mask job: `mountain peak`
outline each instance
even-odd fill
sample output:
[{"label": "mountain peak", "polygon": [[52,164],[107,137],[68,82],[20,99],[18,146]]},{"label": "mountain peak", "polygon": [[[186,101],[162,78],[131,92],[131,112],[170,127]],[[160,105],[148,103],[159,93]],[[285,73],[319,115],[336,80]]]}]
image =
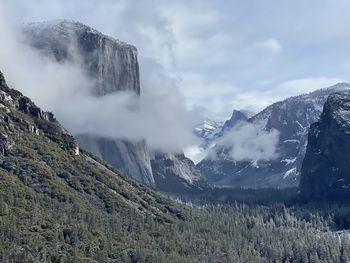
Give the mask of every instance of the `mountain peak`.
[{"label": "mountain peak", "polygon": [[246,112],[239,110],[234,109],[231,116],[230,120],[242,117],[242,116],[247,117]]},{"label": "mountain peak", "polygon": [[231,129],[239,122],[243,121],[247,121],[248,119],[248,117],[246,113],[240,110],[233,110],[233,112],[230,119],[225,122],[223,127],[223,131]]},{"label": "mountain peak", "polygon": [[216,135],[221,132],[222,126],[223,126],[223,122],[215,121],[209,119],[205,119],[204,121],[196,126],[194,130],[195,134],[200,138],[204,139],[205,141],[209,141],[215,138]]},{"label": "mountain peak", "polygon": [[336,89],[334,90],[338,90],[340,91],[345,90],[350,88],[350,84],[345,82],[342,82],[338,83],[330,87],[331,88]]}]

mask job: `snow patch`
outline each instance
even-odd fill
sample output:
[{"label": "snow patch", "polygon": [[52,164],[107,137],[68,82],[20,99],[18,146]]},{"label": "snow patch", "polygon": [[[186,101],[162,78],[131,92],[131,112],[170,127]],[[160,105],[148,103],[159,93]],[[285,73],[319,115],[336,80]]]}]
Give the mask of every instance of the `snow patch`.
[{"label": "snow patch", "polygon": [[290,159],[285,159],[281,160],[281,164],[283,162],[287,163],[284,165],[288,165],[291,164],[295,162],[297,158],[292,158]]},{"label": "snow patch", "polygon": [[284,179],[285,179],[290,176],[293,175],[297,174],[296,173],[296,168],[293,168],[284,173],[283,178]]}]

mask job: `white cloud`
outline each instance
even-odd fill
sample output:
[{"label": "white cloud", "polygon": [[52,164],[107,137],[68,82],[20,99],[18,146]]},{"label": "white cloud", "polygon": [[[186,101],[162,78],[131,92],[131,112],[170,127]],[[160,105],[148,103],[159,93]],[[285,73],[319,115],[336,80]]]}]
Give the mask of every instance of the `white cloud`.
[{"label": "white cloud", "polygon": [[224,120],[228,117],[227,112],[232,112],[232,103],[226,103],[232,101],[242,90],[238,87],[231,83],[214,79],[209,76],[204,76],[200,74],[190,74],[182,73],[179,81],[179,85],[186,89],[183,93],[190,108],[195,109],[200,108],[201,114],[203,118],[211,118],[215,119]]},{"label": "white cloud", "polygon": [[132,94],[126,93],[116,93],[97,98],[90,94],[93,81],[85,74],[78,62],[66,63],[59,63],[44,57],[38,52],[22,42],[20,27],[15,26],[9,22],[10,13],[2,13],[3,9],[1,4],[0,13],[0,35],[2,35],[0,53],[0,68],[4,73],[10,85],[22,92],[40,106],[47,110],[53,111],[56,116],[66,128],[74,134],[86,133],[124,139],[137,140],[146,139],[151,148],[167,151],[181,151],[184,147],[194,144],[197,140],[192,131],[194,123],[198,122],[194,113],[188,110],[184,102],[184,98],[178,89],[176,80],[168,77],[161,66],[151,59],[141,58],[141,66],[143,70],[141,76],[142,94],[140,98]]},{"label": "white cloud", "polygon": [[254,162],[263,161],[274,159],[279,156],[276,151],[279,140],[279,134],[277,130],[265,131],[258,125],[243,122],[236,125],[235,127],[225,134],[225,136],[217,141],[217,145],[224,147],[229,150],[229,153],[232,159],[236,161],[250,161]]},{"label": "white cloud", "polygon": [[184,149],[184,153],[186,157],[190,159],[196,164],[197,164],[201,161],[207,156],[210,149],[205,149],[200,146],[196,145],[192,145],[192,146],[187,147]]},{"label": "white cloud", "polygon": [[[233,108],[248,108],[256,111],[279,99],[309,91],[314,88],[325,87],[333,81],[319,81],[323,78],[309,78],[306,76],[335,76],[329,79],[348,80],[348,44],[350,37],[347,26],[350,20],[346,13],[350,6],[347,0],[339,0],[336,5],[330,0],[319,2],[312,0],[305,4],[303,0],[287,3],[268,0],[262,4],[258,1],[222,1],[200,0],[187,1],[183,0],[173,1],[139,0],[135,1],[121,0],[88,1],[48,0],[35,0],[31,1],[19,0],[10,1],[0,0],[0,2],[12,7],[15,12],[11,14],[14,20],[34,21],[61,18],[79,20],[96,28],[101,31],[138,46],[140,57],[151,57],[162,65],[164,73],[178,79],[178,86],[188,101],[188,105],[199,107],[212,118],[221,119],[229,116]],[[289,83],[289,80],[302,80],[309,79],[308,83],[304,81]],[[271,12],[272,9],[279,12]]]}]

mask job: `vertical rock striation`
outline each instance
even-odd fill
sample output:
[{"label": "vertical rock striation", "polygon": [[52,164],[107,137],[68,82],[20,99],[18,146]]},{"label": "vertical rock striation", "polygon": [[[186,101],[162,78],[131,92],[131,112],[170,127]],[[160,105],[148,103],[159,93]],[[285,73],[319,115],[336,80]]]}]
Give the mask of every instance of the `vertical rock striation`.
[{"label": "vertical rock striation", "polygon": [[150,186],[155,186],[155,182],[151,166],[149,150],[146,141],[132,142],[126,140],[116,139],[112,139],[90,135],[81,135],[76,136],[79,142],[84,148],[86,150],[93,153],[103,159],[110,164],[143,183]]},{"label": "vertical rock striation", "polygon": [[100,96],[119,91],[132,91],[140,95],[139,67],[137,56],[137,49],[133,46],[105,35],[85,25],[78,22],[63,20],[58,21],[34,23],[29,24],[24,27],[24,33],[31,45],[46,55],[51,57],[61,62],[68,60],[79,62],[83,67],[88,75],[96,82],[94,92]]},{"label": "vertical rock striation", "polygon": [[[23,30],[26,37],[31,46],[38,50],[45,55],[59,62],[69,61],[79,63],[85,72],[91,79],[95,85],[92,92],[96,96],[102,96],[120,91],[130,91],[140,95],[140,87],[139,68],[137,56],[137,49],[133,46],[105,35],[81,23],[72,21],[62,20],[48,22],[32,23],[25,26]],[[155,184],[151,168],[148,146],[145,142],[134,142],[116,139],[105,138],[89,134],[75,134],[82,148],[92,152],[132,177],[150,186],[155,187]]]}]

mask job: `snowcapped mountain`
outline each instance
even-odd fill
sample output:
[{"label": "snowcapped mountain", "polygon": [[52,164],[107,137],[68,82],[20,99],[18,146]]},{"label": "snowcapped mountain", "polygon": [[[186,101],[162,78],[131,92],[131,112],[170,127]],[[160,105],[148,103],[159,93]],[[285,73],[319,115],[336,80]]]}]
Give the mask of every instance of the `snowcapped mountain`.
[{"label": "snowcapped mountain", "polygon": [[266,187],[274,187],[278,188],[283,187],[297,186],[299,182],[301,164],[305,154],[307,142],[307,136],[310,125],[318,120],[328,95],[338,91],[350,89],[350,85],[345,83],[341,83],[334,86],[324,89],[317,90],[308,94],[292,97],[287,99],[273,104],[246,121],[252,124],[258,125],[260,129],[267,131],[276,130],[279,132],[279,141],[277,147],[277,158],[270,160],[253,160],[239,161],[235,160],[229,155],[230,147],[221,147],[217,146],[213,148],[211,156],[215,153],[216,158],[208,157],[201,161],[197,166],[201,171],[202,175],[211,183],[220,187],[245,187],[249,188]]},{"label": "snowcapped mountain", "polygon": [[237,124],[237,123],[242,121],[246,121],[250,118],[255,115],[255,114],[249,111],[243,110],[233,110],[233,112],[230,119],[223,122],[219,121],[215,121],[207,119],[205,120],[196,127],[194,131],[197,136],[205,141],[206,143],[211,142],[216,139],[222,136],[225,131],[229,130]]},{"label": "snowcapped mountain", "polygon": [[215,140],[223,136],[224,132],[232,128],[236,124],[241,121],[246,121],[249,117],[247,116],[253,116],[252,112],[248,111],[240,110],[234,110],[230,119],[225,121],[226,122],[215,121],[208,119],[205,120],[201,123],[195,127],[194,132],[201,140],[202,138],[202,143],[198,145],[194,145],[185,149],[185,155],[189,158],[196,164],[197,164],[205,158],[209,152],[211,148],[215,147]]},{"label": "snowcapped mountain", "polygon": [[214,139],[222,130],[222,128],[224,124],[223,122],[215,121],[207,119],[195,127],[194,131],[197,136],[205,141],[210,141]]}]

